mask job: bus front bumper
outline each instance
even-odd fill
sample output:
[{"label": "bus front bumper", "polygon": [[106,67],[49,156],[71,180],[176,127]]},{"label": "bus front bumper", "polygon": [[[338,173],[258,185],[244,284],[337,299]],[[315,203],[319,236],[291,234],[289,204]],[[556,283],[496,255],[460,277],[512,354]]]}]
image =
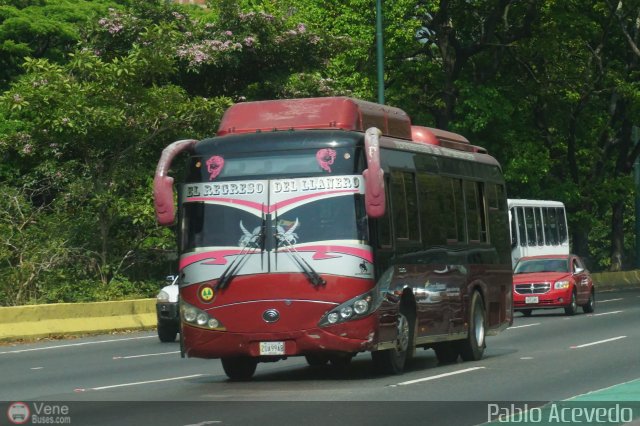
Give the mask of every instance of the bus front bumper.
[{"label": "bus front bumper", "polygon": [[[263,357],[272,357],[279,358],[316,353],[355,353],[374,349],[376,345],[377,318],[373,315],[362,319],[324,328],[318,328],[271,333],[239,333],[202,329],[182,323],[182,329],[185,355],[189,357],[204,358],[216,358],[240,356]],[[265,347],[274,347],[274,345],[260,345],[267,342],[282,342],[283,353],[265,353]]]}]

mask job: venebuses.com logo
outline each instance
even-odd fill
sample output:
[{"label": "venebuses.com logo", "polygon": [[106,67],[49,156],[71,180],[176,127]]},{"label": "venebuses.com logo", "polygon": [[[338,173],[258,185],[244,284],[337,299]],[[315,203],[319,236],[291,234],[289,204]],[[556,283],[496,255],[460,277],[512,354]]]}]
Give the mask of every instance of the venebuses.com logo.
[{"label": "venebuses.com logo", "polygon": [[7,411],[7,416],[10,422],[14,424],[24,424],[28,422],[31,414],[29,406],[23,402],[15,402],[10,404]]},{"label": "venebuses.com logo", "polygon": [[12,402],[7,409],[7,418],[13,424],[21,425],[30,422],[30,424],[71,424],[70,410],[69,405],[57,403],[33,402],[29,404],[24,402]]}]

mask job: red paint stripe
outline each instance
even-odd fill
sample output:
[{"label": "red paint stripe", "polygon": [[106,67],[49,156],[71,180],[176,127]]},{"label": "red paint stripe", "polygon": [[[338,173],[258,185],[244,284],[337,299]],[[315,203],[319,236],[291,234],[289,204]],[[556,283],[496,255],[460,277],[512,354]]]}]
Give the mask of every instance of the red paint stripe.
[{"label": "red paint stripe", "polygon": [[185,256],[180,259],[179,268],[181,270],[185,267],[191,264],[204,260],[209,259],[213,259],[205,264],[218,265],[224,265],[227,263],[226,256],[237,255],[241,253],[241,249],[232,249],[230,250],[220,250],[203,252],[192,255]]},{"label": "red paint stripe", "polygon": [[357,193],[360,191],[357,189],[353,189],[351,190],[343,190],[327,191],[319,193],[309,194],[292,198],[276,203],[270,207],[269,212],[270,213],[278,209],[304,200],[316,198],[320,198],[327,195],[343,193]]}]

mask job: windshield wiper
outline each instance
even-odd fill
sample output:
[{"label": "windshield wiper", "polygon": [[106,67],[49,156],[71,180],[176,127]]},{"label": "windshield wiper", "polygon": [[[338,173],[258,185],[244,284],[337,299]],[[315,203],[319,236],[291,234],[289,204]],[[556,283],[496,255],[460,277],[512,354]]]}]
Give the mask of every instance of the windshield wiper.
[{"label": "windshield wiper", "polygon": [[276,228],[277,230],[275,237],[277,242],[276,249],[276,255],[278,246],[282,243],[282,246],[288,251],[286,251],[298,266],[299,266],[303,273],[314,286],[324,285],[327,283],[297,251],[293,245],[290,237],[297,226],[298,223],[296,218],[296,223],[287,231]]},{"label": "windshield wiper", "polygon": [[265,233],[265,223],[266,219],[263,214],[263,221],[261,226],[254,229],[253,233],[250,233],[243,225],[241,220],[240,227],[243,233],[239,243],[242,245],[242,249],[236,257],[227,267],[220,276],[218,282],[215,287],[215,290],[226,288],[248,258],[248,255],[255,253],[259,248],[262,253],[264,251]]}]

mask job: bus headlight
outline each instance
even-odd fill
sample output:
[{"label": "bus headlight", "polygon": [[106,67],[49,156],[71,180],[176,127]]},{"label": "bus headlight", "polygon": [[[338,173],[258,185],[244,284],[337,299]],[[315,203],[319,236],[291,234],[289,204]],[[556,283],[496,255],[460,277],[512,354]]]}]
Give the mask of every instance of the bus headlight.
[{"label": "bus headlight", "polygon": [[354,302],[353,306],[354,312],[359,315],[361,315],[368,311],[369,306],[369,302],[365,299],[360,299],[355,302]]},{"label": "bus headlight", "polygon": [[351,317],[353,313],[354,309],[350,306],[344,306],[340,311],[340,317],[344,319],[347,319]]},{"label": "bus headlight", "polygon": [[168,293],[166,291],[162,290],[158,293],[157,297],[157,301],[160,302],[169,302],[170,297]]},{"label": "bus headlight", "polygon": [[185,321],[191,323],[195,322],[197,315],[197,309],[193,307],[189,306],[190,307],[186,307],[181,311],[184,312],[184,317]]},{"label": "bus headlight", "polygon": [[318,323],[319,326],[327,326],[353,320],[356,320],[368,315],[376,309],[379,304],[376,298],[377,293],[376,289],[358,296],[332,309],[326,313]]},{"label": "bus headlight", "polygon": [[218,319],[215,318],[206,312],[187,303],[181,300],[180,312],[182,312],[182,318],[185,323],[196,327],[208,329],[225,330],[225,328]]},{"label": "bus headlight", "polygon": [[334,324],[338,322],[339,318],[339,314],[336,312],[332,312],[328,315],[327,316],[327,322],[331,324]]}]

